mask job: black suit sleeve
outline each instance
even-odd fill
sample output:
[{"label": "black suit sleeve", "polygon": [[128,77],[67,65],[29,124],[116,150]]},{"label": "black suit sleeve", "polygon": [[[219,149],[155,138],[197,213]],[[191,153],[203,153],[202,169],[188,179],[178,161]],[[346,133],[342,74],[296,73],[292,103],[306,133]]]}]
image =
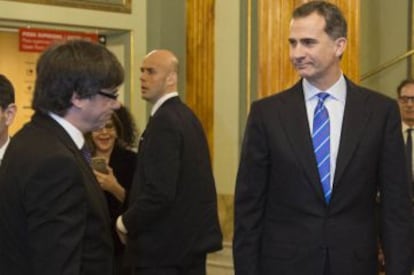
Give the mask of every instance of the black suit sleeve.
[{"label": "black suit sleeve", "polygon": [[[142,230],[148,230],[162,215],[167,214],[169,207],[174,201],[176,197],[180,163],[180,151],[182,139],[178,126],[168,117],[168,113],[164,113],[152,119],[151,128],[145,138],[144,142],[140,145],[146,148],[140,151],[141,155],[139,159],[141,169],[140,173],[144,175],[145,183],[140,185],[140,189],[137,192],[137,197],[131,199],[132,203],[123,215],[123,220],[129,235],[133,235]],[[135,177],[134,181],[139,180]],[[132,183],[136,185],[140,184]]]},{"label": "black suit sleeve", "polygon": [[29,247],[34,271],[33,275],[79,274],[81,274],[82,241],[85,229],[86,217],[85,197],[81,174],[79,168],[72,158],[62,155],[60,157],[48,158],[40,163],[38,168],[27,176],[31,178],[30,185],[26,186],[25,195],[25,207],[27,215]]},{"label": "black suit sleeve", "polygon": [[402,136],[400,116],[397,104],[393,104],[390,108],[384,134],[384,139],[380,162],[380,170],[381,206],[381,220],[382,238],[386,264],[386,274],[409,274],[412,261],[412,245],[413,241],[412,220],[412,215],[410,211],[410,198],[408,173],[404,159],[404,148]]},{"label": "black suit sleeve", "polygon": [[256,104],[252,104],[250,113],[246,127],[236,185],[235,198],[235,228],[233,248],[235,272],[240,275],[255,275],[259,274],[259,260],[260,242],[262,230],[264,206],[266,202],[266,192],[268,184],[269,160],[269,152],[268,143],[259,110]]}]

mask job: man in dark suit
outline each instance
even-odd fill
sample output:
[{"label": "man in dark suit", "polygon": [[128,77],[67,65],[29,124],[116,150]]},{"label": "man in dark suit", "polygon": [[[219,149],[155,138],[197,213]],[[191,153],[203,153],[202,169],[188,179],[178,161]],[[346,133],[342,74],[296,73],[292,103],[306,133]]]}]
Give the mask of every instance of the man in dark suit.
[{"label": "man in dark suit", "polygon": [[[397,89],[398,105],[399,105],[402,123],[402,131],[404,139],[407,159],[407,164],[409,172],[410,177],[411,189],[411,197],[413,198],[414,184],[413,169],[414,165],[413,160],[413,150],[414,120],[414,79],[405,79],[398,85]],[[413,259],[412,269],[414,272],[414,254]],[[414,201],[412,200],[413,205],[414,205]]]},{"label": "man in dark suit", "polygon": [[84,143],[83,133],[103,127],[113,112],[121,104],[116,100],[118,86],[122,84],[124,77],[123,69],[114,55],[101,45],[85,41],[76,40],[52,46],[39,57],[36,70],[37,76],[32,104],[35,112],[32,118],[13,138],[3,160],[0,173],[0,274],[15,275],[49,275],[66,274],[89,275],[112,275],[113,248],[109,215],[104,196],[88,163],[80,150]]},{"label": "man in dark suit", "polygon": [[178,62],[174,54],[166,50],[151,51],[145,58],[141,68],[141,80],[142,98],[152,104],[151,118],[143,134],[139,145],[137,165],[133,182],[129,197],[129,206],[126,212],[117,219],[117,226],[122,238],[127,237],[126,258],[133,266],[133,274],[158,275],[203,275],[206,271],[206,253],[221,249],[222,237],[218,221],[216,190],[212,172],[208,147],[203,128],[194,113],[180,101],[177,91],[177,76]]},{"label": "man in dark suit", "polygon": [[384,96],[356,85],[342,75],[339,62],[346,46],[346,22],[340,10],[334,5],[324,1],[311,1],[294,10],[290,28],[290,58],[302,79],[290,89],[252,104],[245,134],[235,193],[235,229],[233,249],[236,275],[296,275],[300,274],[315,275],[329,274],[342,275],[377,275],[377,242],[379,234],[375,215],[377,190],[381,193],[380,226],[385,257],[387,274],[410,274],[412,236],[408,175],[404,154],[400,119],[396,102]]},{"label": "man in dark suit", "polygon": [[[411,178],[411,182],[413,182],[413,157],[413,152],[412,148],[413,143],[414,115],[414,79],[406,79],[401,82],[397,88],[397,92],[398,100],[402,122],[402,130],[404,138],[408,162],[409,162],[409,170]],[[413,186],[410,187],[413,189]]]},{"label": "man in dark suit", "polygon": [[9,131],[9,127],[13,121],[16,114],[17,108],[15,104],[15,98],[14,89],[12,83],[8,80],[6,76],[0,74],[0,166],[2,161],[5,151],[8,146],[10,142]]}]

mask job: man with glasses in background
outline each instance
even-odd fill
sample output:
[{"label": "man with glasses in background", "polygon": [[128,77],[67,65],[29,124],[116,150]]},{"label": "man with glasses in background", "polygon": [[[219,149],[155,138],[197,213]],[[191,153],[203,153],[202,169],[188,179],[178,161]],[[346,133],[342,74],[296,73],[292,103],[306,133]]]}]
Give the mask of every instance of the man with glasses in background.
[{"label": "man with glasses in background", "polygon": [[407,157],[409,166],[409,170],[412,181],[413,179],[413,174],[412,151],[412,137],[414,126],[414,79],[407,79],[403,80],[397,88],[398,101],[401,115],[403,133],[406,146]]},{"label": "man with glasses in background", "polygon": [[[402,130],[404,139],[407,158],[407,162],[409,169],[409,174],[411,182],[411,197],[413,198],[414,185],[413,170],[414,172],[413,155],[413,150],[414,110],[414,79],[405,79],[398,85],[397,90],[398,102],[400,110],[402,123]],[[413,261],[412,269],[414,272],[414,258]]]},{"label": "man with glasses in background", "polygon": [[17,109],[15,103],[15,98],[14,89],[11,82],[4,75],[0,74],[0,166],[2,161],[5,151],[10,141],[9,133],[8,129],[13,121],[16,114]]},{"label": "man with glasses in background", "polygon": [[37,63],[36,72],[37,76],[35,84],[32,106],[35,111],[30,122],[14,135],[6,152],[0,170],[0,274],[17,275],[27,274],[34,275],[55,275],[59,274],[88,275],[113,275],[113,253],[112,228],[107,205],[104,195],[88,162],[87,155],[83,149],[84,143],[83,134],[103,127],[120,104],[117,100],[117,90],[124,80],[124,72],[122,66],[113,54],[103,46],[95,43],[79,40],[73,40],[52,46],[41,55]]}]

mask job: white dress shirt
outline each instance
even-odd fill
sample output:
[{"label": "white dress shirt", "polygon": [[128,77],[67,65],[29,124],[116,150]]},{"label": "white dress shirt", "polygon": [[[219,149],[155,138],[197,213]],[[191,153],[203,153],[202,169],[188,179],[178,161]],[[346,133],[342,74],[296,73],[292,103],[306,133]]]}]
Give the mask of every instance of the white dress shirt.
[{"label": "white dress shirt", "polygon": [[155,113],[161,106],[164,102],[173,97],[178,96],[178,92],[171,92],[164,95],[156,101],[156,102],[153,106],[151,110],[151,115],[152,117]]},{"label": "white dress shirt", "polygon": [[10,138],[9,136],[5,143],[1,148],[0,146],[0,166],[2,161],[2,160],[5,153],[6,149],[10,142]]},{"label": "white dress shirt", "polygon": [[83,146],[85,142],[84,136],[83,135],[81,131],[72,124],[63,118],[55,114],[50,112],[49,114],[56,122],[60,124],[69,135],[74,142],[78,148],[80,150]]},{"label": "white dress shirt", "polygon": [[330,173],[331,171],[330,183],[332,188],[335,174],[336,163],[339,147],[345,105],[346,99],[346,82],[344,77],[342,74],[337,82],[332,86],[326,90],[322,91],[315,87],[305,79],[303,81],[303,88],[306,105],[308,121],[310,130],[310,134],[312,137],[313,127],[314,110],[318,102],[317,94],[324,92],[329,94],[329,97],[325,99],[324,104],[328,110],[330,122]]}]

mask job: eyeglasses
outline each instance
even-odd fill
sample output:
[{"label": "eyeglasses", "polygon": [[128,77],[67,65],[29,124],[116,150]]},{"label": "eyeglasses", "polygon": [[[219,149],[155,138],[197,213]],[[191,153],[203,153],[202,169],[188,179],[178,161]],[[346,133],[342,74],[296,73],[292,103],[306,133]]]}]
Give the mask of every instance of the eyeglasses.
[{"label": "eyeglasses", "polygon": [[413,104],[414,102],[414,96],[400,96],[398,99],[400,103],[407,104],[410,100]]},{"label": "eyeglasses", "polygon": [[104,127],[106,129],[113,129],[114,128],[114,124],[112,123],[106,123]]},{"label": "eyeglasses", "polygon": [[119,96],[118,91],[119,90],[115,90],[111,93],[112,92],[105,92],[101,90],[100,89],[97,93],[102,96],[106,97],[113,100],[117,100],[118,96]]},{"label": "eyeglasses", "polygon": [[108,123],[107,123],[101,128],[95,131],[98,132],[100,132],[104,130],[105,129],[106,131],[110,131],[115,129],[115,125],[111,122]]}]

